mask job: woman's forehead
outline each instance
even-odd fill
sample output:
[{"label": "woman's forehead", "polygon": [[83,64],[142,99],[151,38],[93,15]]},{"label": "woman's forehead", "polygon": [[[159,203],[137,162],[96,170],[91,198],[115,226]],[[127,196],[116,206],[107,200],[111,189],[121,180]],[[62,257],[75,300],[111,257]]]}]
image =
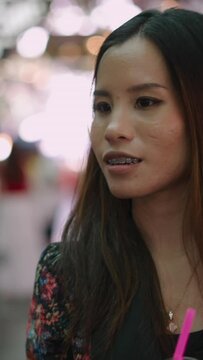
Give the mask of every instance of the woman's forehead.
[{"label": "woman's forehead", "polygon": [[132,79],[133,81],[140,82],[144,81],[147,82],[160,82],[165,86],[171,82],[168,69],[164,59],[159,49],[150,41],[142,37],[136,36],[119,45],[113,46],[106,51],[101,59],[98,69],[96,80],[96,83],[102,84],[106,82],[110,82],[113,78],[116,81],[122,78],[128,80]]}]

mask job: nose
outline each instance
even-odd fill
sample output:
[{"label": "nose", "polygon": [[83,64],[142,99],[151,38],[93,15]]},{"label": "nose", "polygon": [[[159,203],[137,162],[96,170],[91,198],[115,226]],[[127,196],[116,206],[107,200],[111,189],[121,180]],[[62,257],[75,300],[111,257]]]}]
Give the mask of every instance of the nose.
[{"label": "nose", "polygon": [[127,141],[131,141],[134,135],[134,129],[129,115],[127,111],[114,111],[116,112],[112,112],[110,120],[106,128],[105,134],[105,138],[108,142]]}]

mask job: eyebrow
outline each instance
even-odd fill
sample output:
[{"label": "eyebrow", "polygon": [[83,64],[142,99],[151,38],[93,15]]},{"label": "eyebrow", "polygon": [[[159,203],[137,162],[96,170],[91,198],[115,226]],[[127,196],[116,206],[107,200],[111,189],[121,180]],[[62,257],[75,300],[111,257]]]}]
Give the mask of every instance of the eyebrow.
[{"label": "eyebrow", "polygon": [[157,83],[142,83],[144,84],[140,84],[134,85],[132,86],[127,89],[127,92],[134,92],[147,89],[155,88],[159,88],[167,90],[169,89],[165,86]]},{"label": "eyebrow", "polygon": [[[138,91],[150,89],[155,88],[162,88],[160,89],[168,90],[169,89],[165,86],[157,83],[142,83],[144,84],[140,84],[134,85],[132,86],[127,89],[127,92],[130,93],[138,92]],[[104,90],[100,89],[102,90],[95,90],[93,93],[94,96],[100,96],[109,97],[110,95],[110,93],[108,91]]]}]

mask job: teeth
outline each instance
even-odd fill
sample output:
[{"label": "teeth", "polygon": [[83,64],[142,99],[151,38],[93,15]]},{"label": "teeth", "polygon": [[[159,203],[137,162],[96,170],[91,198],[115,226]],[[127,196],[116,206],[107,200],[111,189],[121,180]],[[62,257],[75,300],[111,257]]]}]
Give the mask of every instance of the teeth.
[{"label": "teeth", "polygon": [[120,165],[131,164],[135,164],[139,162],[139,159],[133,158],[128,158],[120,157],[122,158],[117,158],[109,159],[108,162],[110,165]]}]

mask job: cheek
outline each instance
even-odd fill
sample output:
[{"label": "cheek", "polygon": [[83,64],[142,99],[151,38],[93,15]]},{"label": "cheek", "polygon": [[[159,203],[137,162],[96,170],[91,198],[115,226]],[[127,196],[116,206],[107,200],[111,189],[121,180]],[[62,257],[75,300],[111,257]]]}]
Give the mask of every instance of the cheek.
[{"label": "cheek", "polygon": [[173,152],[177,151],[177,158],[179,154],[181,157],[185,156],[185,157],[189,155],[189,142],[188,135],[187,135],[185,127],[181,124],[180,125],[173,128],[169,130],[168,134],[166,134],[166,136],[168,139],[168,146],[171,150]]},{"label": "cheek", "polygon": [[92,148],[95,154],[96,155],[97,155],[103,134],[103,132],[101,126],[99,126],[94,122],[93,121],[90,131],[90,140]]},{"label": "cheek", "polygon": [[174,121],[174,124],[168,124],[154,126],[148,134],[152,144],[155,145],[161,149],[161,148],[165,148],[174,151],[172,150],[178,147],[181,148],[181,147],[185,149],[188,148],[188,137],[183,122],[179,120],[180,121]]},{"label": "cheek", "polygon": [[90,141],[93,148],[94,148],[94,145],[98,136],[97,135],[96,127],[95,127],[94,123],[92,123],[90,131]]},{"label": "cheek", "polygon": [[149,136],[149,142],[151,145],[151,152],[153,155],[154,151],[161,161],[166,161],[169,163],[180,164],[184,165],[189,163],[190,149],[188,137],[185,128],[182,123],[178,122],[180,123],[174,125],[167,129],[167,126],[163,128],[158,127],[148,134]]},{"label": "cheek", "polygon": [[95,141],[95,139],[102,139],[100,138],[104,137],[106,126],[105,122],[94,120],[92,123],[90,131],[90,139],[91,141]]}]

